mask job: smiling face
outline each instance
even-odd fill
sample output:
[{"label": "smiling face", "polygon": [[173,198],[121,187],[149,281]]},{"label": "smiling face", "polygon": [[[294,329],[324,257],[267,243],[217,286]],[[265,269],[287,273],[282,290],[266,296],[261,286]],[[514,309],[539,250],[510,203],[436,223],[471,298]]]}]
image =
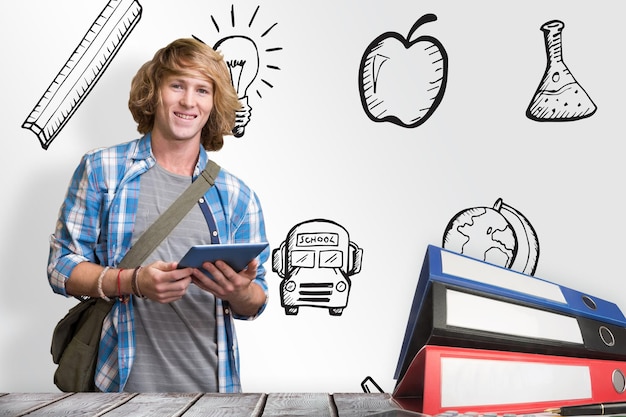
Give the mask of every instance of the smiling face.
[{"label": "smiling face", "polygon": [[199,144],[202,129],[207,122],[213,106],[213,83],[199,74],[195,76],[166,76],[160,87],[160,101],[157,106],[152,134],[154,140],[179,141],[195,141]]}]

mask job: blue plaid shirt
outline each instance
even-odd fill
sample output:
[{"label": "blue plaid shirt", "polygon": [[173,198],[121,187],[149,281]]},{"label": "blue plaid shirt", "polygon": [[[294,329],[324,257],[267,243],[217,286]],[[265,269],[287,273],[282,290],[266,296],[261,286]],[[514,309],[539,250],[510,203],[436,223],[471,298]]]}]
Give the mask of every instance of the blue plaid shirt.
[{"label": "blue plaid shirt", "polygon": [[[48,270],[48,280],[54,292],[67,296],[65,285],[74,267],[84,261],[116,267],[129,249],[138,205],[140,176],[156,163],[151,151],[151,136],[149,134],[139,139],[112,147],[94,150],[84,156],[74,173],[61,209],[55,232],[51,237]],[[222,168],[214,186],[205,195],[216,222],[221,243],[256,242],[267,242],[262,211],[257,195],[241,181]],[[103,392],[123,391],[130,372],[135,354],[133,303],[122,303],[117,301],[104,322],[95,377],[96,386]],[[225,314],[231,314],[220,299],[216,299],[216,321],[219,365],[218,366],[219,392],[240,392],[239,371],[239,353],[232,320],[225,320]],[[260,264],[255,282],[263,288],[267,301],[268,291],[263,264],[269,257],[269,247],[259,257]],[[199,160],[193,174],[196,178],[209,160],[206,151],[200,146]],[[239,319],[253,320],[266,308],[264,304],[254,317],[232,316]],[[230,337],[232,346],[227,342]]]}]

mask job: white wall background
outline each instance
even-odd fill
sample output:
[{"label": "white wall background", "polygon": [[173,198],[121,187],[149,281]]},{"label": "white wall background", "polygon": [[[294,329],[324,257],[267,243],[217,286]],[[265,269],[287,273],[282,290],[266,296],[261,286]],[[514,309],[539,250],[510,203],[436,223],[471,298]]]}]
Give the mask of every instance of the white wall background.
[{"label": "white wall background", "polygon": [[[267,37],[268,45],[284,48],[271,56],[279,70],[267,75],[274,88],[258,86],[264,98],[252,100],[253,116],[243,139],[230,138],[214,159],[249,183],[262,198],[270,243],[277,248],[293,225],[309,219],[324,218],[341,223],[364,252],[362,272],[354,277],[349,304],[341,317],[331,317],[325,309],[302,308],[297,316],[285,316],[277,293],[280,279],[267,264],[272,300],[265,314],[255,322],[238,323],[245,391],[253,392],[300,391],[357,392],[364,377],[370,375],[387,391],[392,391],[394,371],[418,274],[427,244],[439,244],[446,224],[462,208],[491,205],[499,197],[525,214],[538,233],[541,252],[535,275],[617,303],[626,312],[626,292],[622,290],[626,227],[624,221],[624,99],[626,92],[623,15],[626,7],[621,1],[411,1],[271,1],[140,0],[144,15],[97,85],[48,150],[43,150],[34,134],[20,126],[101,10],[105,1],[6,1],[0,14],[3,63],[0,67],[3,102],[0,127],[4,150],[0,152],[3,198],[0,208],[0,392],[55,391],[49,345],[53,326],[74,302],[53,294],[46,281],[48,242],[70,176],[84,151],[138,137],[126,105],[130,81],[137,68],[170,40],[195,34],[209,43],[219,38],[211,22],[212,15],[228,23],[233,2],[237,13],[247,17],[260,5],[255,22],[259,31],[278,23]],[[361,107],[357,84],[358,65],[366,46],[381,33],[394,30],[404,35],[425,12],[439,17],[419,31],[439,38],[449,54],[449,77],[445,96],[436,113],[422,126],[412,129],[369,121]],[[569,123],[536,123],[524,116],[547,63],[540,25],[554,18],[566,22],[563,34],[564,60],[599,108],[591,118]]]}]

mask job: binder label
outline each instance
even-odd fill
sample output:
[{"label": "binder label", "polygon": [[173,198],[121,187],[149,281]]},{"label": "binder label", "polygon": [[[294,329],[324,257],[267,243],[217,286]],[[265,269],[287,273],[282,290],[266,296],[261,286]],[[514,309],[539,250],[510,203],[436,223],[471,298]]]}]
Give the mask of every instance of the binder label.
[{"label": "binder label", "polygon": [[543,310],[483,297],[446,288],[446,311],[447,325],[452,326],[510,335],[575,343],[582,345],[584,344],[583,336],[576,318]]},{"label": "binder label", "polygon": [[442,273],[455,276],[498,287],[505,288],[567,305],[567,302],[559,286],[555,284],[506,269],[498,267],[482,262],[476,261],[461,255],[442,250],[440,251],[441,257]]},{"label": "binder label", "polygon": [[588,366],[510,361],[504,360],[488,360],[467,358],[441,357],[441,380],[446,382],[441,384],[441,408],[468,406],[484,406],[502,404],[514,404],[569,400],[592,399],[592,387],[590,370]]}]

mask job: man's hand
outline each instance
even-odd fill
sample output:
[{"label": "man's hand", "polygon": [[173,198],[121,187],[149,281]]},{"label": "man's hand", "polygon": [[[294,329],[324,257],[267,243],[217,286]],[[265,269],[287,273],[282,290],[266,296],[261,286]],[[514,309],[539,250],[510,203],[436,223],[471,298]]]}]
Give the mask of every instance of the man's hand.
[{"label": "man's hand", "polygon": [[177,262],[170,262],[157,261],[149,265],[140,269],[137,278],[137,284],[141,293],[149,299],[162,303],[169,303],[180,299],[186,292],[188,287],[192,281],[191,275],[194,268],[189,268],[177,269]]},{"label": "man's hand", "polygon": [[193,269],[192,276],[193,282],[200,288],[213,294],[217,297],[229,302],[233,312],[243,316],[252,316],[257,314],[260,308],[265,302],[266,296],[261,287],[253,282],[257,274],[258,263],[256,259],[250,262],[244,270],[237,272],[223,261],[216,261],[215,263],[207,262],[203,263],[202,268],[210,274],[213,280],[199,269]]}]

